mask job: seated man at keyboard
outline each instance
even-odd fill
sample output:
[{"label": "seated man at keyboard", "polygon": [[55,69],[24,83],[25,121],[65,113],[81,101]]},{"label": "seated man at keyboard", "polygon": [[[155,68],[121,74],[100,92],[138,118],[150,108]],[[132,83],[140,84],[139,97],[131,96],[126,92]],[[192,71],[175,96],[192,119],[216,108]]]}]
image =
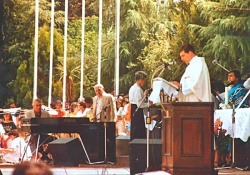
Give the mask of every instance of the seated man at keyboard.
[{"label": "seated man at keyboard", "polygon": [[44,110],[43,111],[41,107],[42,105],[42,101],[39,99],[35,99],[34,101],[33,99],[32,107],[33,109],[26,112],[25,114],[25,118],[42,118],[51,117],[49,113],[50,112],[48,112]]}]

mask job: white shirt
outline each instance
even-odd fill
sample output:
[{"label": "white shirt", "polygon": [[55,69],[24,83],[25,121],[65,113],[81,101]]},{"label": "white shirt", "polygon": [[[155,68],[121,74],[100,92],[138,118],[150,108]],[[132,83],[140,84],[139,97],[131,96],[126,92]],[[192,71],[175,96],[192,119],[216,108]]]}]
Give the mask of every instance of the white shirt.
[{"label": "white shirt", "polygon": [[96,117],[98,121],[100,119],[100,115],[102,111],[102,107],[101,109],[102,105],[102,97],[98,98],[100,97],[97,97],[97,101],[96,106],[97,104],[96,109],[96,114],[97,116]]},{"label": "white shirt", "polygon": [[[14,149],[14,152],[13,153],[10,153],[5,155],[5,154],[3,158],[6,162],[13,162],[13,163],[16,163],[19,162],[23,158],[24,162],[25,160],[30,160],[31,156],[32,156],[31,150],[31,151],[29,146],[27,147],[27,143],[25,143],[24,139],[20,137],[17,137],[17,138],[13,139],[13,141],[12,141],[10,148],[13,148]],[[26,152],[25,152],[26,147],[27,147],[27,149]],[[24,153],[25,153],[25,155],[24,158],[23,158]]]},{"label": "white shirt", "polygon": [[250,90],[250,78],[249,78],[244,82],[243,86],[248,90]]},{"label": "white shirt", "polygon": [[3,127],[1,123],[0,126],[0,134],[4,134],[5,132],[5,131]]},{"label": "white shirt", "polygon": [[84,108],[86,109],[82,112],[81,110],[77,112],[76,117],[87,117],[88,114],[91,109],[89,108]]},{"label": "white shirt", "polygon": [[180,82],[181,86],[181,90],[179,93],[179,101],[182,102],[212,102],[211,95],[211,89],[209,73],[207,66],[203,57],[200,57],[196,56],[194,57],[193,57],[186,69],[182,77]]},{"label": "white shirt", "polygon": [[144,98],[144,94],[143,91],[140,86],[136,83],[132,86],[131,87],[129,91],[129,101],[131,104],[135,104],[138,106],[136,107],[142,108],[147,107],[148,104],[143,102],[142,102]]}]

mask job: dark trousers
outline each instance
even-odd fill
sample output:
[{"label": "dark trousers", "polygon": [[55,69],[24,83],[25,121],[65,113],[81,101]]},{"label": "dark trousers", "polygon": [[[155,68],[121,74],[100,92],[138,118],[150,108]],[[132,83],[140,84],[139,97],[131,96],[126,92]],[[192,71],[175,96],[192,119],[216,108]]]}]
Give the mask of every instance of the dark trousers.
[{"label": "dark trousers", "polygon": [[146,139],[146,131],[144,119],[143,109],[139,108],[136,112],[137,106],[136,104],[132,104],[131,107],[131,126],[130,141],[132,141],[132,140],[137,138],[142,139]]}]

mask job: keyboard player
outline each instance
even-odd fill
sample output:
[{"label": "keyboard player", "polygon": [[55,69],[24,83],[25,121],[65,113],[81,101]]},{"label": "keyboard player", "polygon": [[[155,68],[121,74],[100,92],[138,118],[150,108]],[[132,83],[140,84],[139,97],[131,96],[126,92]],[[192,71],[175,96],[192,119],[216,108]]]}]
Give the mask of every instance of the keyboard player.
[{"label": "keyboard player", "polygon": [[42,118],[51,117],[49,113],[50,112],[48,112],[44,110],[43,111],[41,107],[42,105],[42,101],[39,99],[35,99],[34,101],[33,99],[32,108],[34,109],[28,110],[25,114],[25,118]]},{"label": "keyboard player", "polygon": [[[32,109],[25,112],[25,118],[49,118],[51,117],[49,113],[49,112],[46,111],[42,109],[42,101],[39,99],[34,99],[32,103]],[[32,134],[31,132],[30,144],[32,151],[33,152],[34,152],[38,139],[38,134]],[[40,138],[39,143],[45,143],[45,141],[50,141],[54,140],[52,138],[54,137],[47,135],[49,134],[43,133],[45,134],[40,134]]]}]

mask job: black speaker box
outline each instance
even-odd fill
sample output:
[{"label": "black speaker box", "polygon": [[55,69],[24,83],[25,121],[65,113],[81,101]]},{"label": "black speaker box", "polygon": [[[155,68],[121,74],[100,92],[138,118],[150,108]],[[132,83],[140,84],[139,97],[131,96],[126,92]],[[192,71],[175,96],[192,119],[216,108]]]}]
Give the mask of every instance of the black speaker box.
[{"label": "black speaker box", "polygon": [[148,169],[148,171],[161,170],[162,158],[162,144],[161,139],[149,139],[149,166],[148,168],[147,165],[147,139],[133,139],[129,144],[129,152],[130,150],[129,156],[130,170],[130,174],[133,174],[145,172],[147,167]]},{"label": "black speaker box", "polygon": [[86,161],[86,156],[84,152],[83,148],[78,138],[60,138],[49,143],[48,146],[48,150],[52,155],[54,160],[54,164],[57,166],[76,166],[82,163],[85,163]]},{"label": "black speaker box", "polygon": [[[106,161],[116,163],[116,151],[115,126],[115,122],[105,122],[107,123],[101,122],[92,122],[87,126],[82,128],[79,134],[86,148],[87,153],[91,162],[97,162],[104,161],[105,159],[105,145],[106,147]],[[106,131],[106,136],[105,133],[105,129]],[[105,139],[106,137],[106,141],[105,143]]]}]

